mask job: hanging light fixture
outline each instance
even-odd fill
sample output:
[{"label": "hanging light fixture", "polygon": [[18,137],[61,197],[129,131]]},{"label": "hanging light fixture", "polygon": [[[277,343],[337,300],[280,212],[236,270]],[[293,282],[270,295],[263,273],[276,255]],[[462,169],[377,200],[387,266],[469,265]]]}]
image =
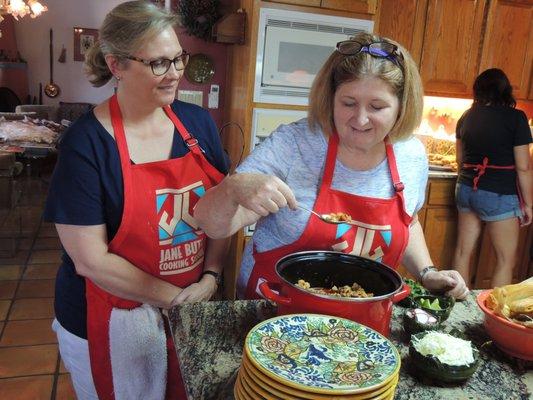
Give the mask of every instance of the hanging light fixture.
[{"label": "hanging light fixture", "polygon": [[11,14],[17,21],[19,17],[23,17],[28,14],[33,18],[37,17],[44,12],[47,11],[47,7],[43,5],[37,0],[0,0],[0,21],[4,20],[3,19],[2,14]]},{"label": "hanging light fixture", "polygon": [[[43,5],[37,0],[0,0],[0,22],[4,19],[2,15],[10,14],[17,20],[29,14],[31,18],[35,18],[42,14],[43,12],[47,11],[47,7]],[[1,36],[1,30],[0,32],[0,38]]]}]

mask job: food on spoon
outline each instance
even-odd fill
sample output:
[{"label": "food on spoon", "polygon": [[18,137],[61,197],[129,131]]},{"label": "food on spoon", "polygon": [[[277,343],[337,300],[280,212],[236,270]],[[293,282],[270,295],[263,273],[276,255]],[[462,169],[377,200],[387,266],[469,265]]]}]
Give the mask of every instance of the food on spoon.
[{"label": "food on spoon", "polygon": [[502,286],[494,288],[487,298],[486,302],[486,306],[496,314],[516,323],[520,324],[529,328],[533,328],[533,277],[520,283]]},{"label": "food on spoon", "polygon": [[334,286],[330,289],[321,287],[311,287],[310,283],[302,279],[299,279],[296,285],[301,288],[312,293],[339,297],[343,297],[364,298],[373,297],[373,293],[367,292],[358,284],[354,282],[351,286],[345,285],[340,287]]},{"label": "food on spoon", "polygon": [[346,213],[340,212],[336,213],[323,214],[323,218],[325,219],[332,222],[349,222],[352,220],[350,215]]}]

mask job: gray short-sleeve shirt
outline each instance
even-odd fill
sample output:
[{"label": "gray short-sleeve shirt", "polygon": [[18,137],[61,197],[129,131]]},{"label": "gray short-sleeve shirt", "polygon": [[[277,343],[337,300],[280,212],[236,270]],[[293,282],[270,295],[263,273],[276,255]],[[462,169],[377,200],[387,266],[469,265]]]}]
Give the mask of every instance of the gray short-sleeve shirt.
[{"label": "gray short-sleeve shirt", "polygon": [[[322,177],[328,143],[326,137],[320,132],[313,132],[309,129],[306,118],[288,125],[282,125],[252,152],[237,169],[236,173],[262,173],[276,176],[285,182],[293,191],[298,202],[308,208],[312,208],[318,193]],[[397,143],[393,146],[400,178],[405,185],[404,194],[407,214],[413,215],[423,206],[428,175],[428,164],[424,145],[414,137]],[[253,241],[258,252],[270,250],[296,241],[302,234],[310,216],[308,212],[285,208],[276,213],[260,219],[256,225]],[[357,195],[381,198],[391,198],[394,194],[387,160],[385,158],[380,164],[370,170],[360,171],[350,169],[337,160],[332,185],[334,189]],[[237,285],[237,296],[242,298],[254,264],[252,253],[252,240],[245,248]]]}]

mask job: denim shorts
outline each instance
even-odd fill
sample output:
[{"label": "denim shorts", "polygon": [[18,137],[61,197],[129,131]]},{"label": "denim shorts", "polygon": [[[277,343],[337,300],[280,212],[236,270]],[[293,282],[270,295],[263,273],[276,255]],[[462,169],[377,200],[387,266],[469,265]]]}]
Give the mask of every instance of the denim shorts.
[{"label": "denim shorts", "polygon": [[456,199],[456,204],[459,211],[464,212],[474,212],[482,221],[499,221],[516,217],[521,217],[522,213],[517,195],[506,195],[478,189],[475,192],[472,187],[462,184],[457,184],[455,193]]}]

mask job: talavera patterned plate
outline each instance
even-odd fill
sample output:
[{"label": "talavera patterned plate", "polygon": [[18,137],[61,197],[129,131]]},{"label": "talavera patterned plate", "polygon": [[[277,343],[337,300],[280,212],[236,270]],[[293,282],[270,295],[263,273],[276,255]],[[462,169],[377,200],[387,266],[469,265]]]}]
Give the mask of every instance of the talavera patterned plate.
[{"label": "talavera patterned plate", "polygon": [[247,335],[244,346],[247,357],[255,367],[268,376],[286,385],[305,391],[328,394],[352,394],[375,390],[391,380],[398,374],[401,361],[397,350],[389,340],[374,330],[351,320],[330,316],[311,314],[295,314],[281,316],[264,321],[255,326]]}]

